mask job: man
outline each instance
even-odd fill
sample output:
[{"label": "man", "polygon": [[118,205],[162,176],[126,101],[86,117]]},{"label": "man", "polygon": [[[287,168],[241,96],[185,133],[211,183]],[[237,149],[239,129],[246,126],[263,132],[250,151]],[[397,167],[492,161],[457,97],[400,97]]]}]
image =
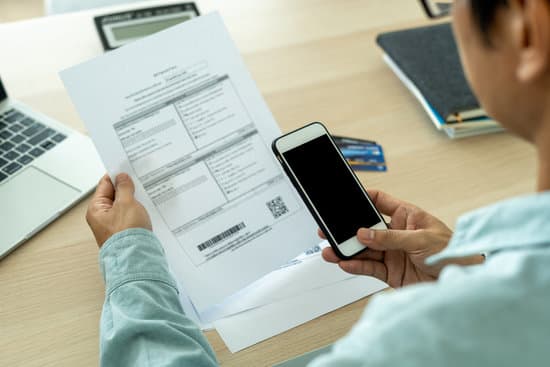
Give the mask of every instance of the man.
[{"label": "man", "polygon": [[[550,0],[456,0],[453,6],[453,27],[466,73],[473,89],[487,112],[512,132],[535,145],[538,153],[538,193],[499,203],[463,216],[458,222],[454,234],[440,221],[417,207],[378,191],[369,192],[379,210],[391,218],[391,229],[386,231],[358,230],[358,238],[370,249],[353,260],[340,261],[330,249],[325,249],[322,256],[350,273],[372,275],[403,289],[376,297],[368,306],[363,317],[348,335],[334,345],[332,352],[312,362],[311,366],[529,366],[548,365],[550,356]],[[107,176],[100,182],[87,214],[87,219],[100,247],[100,262],[107,289],[101,327],[101,364],[106,366],[217,366],[214,353],[201,333],[184,315],[179,304],[175,284],[168,272],[161,246],[151,232],[151,223],[144,209],[134,198],[133,183],[127,175],[120,174],[114,187]]]}]

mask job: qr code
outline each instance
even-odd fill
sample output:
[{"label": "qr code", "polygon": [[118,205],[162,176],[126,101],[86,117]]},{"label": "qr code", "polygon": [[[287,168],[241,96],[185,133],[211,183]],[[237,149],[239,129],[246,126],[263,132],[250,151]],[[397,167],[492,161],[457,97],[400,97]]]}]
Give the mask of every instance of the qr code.
[{"label": "qr code", "polygon": [[288,208],[281,197],[279,196],[266,203],[267,206],[271,213],[275,219],[289,212]]}]

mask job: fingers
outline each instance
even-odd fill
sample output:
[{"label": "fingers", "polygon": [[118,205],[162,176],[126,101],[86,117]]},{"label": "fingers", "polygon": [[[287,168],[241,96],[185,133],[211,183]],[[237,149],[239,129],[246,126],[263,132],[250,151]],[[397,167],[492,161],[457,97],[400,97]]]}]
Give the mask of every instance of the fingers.
[{"label": "fingers", "polygon": [[320,229],[318,229],[318,236],[322,239],[326,239],[326,237],[322,230]]},{"label": "fingers", "polygon": [[114,198],[114,187],[109,177],[106,173],[101,179],[98,184],[95,192],[93,196],[94,201],[101,199],[102,201],[109,200],[112,202]]},{"label": "fingers", "polygon": [[96,190],[88,206],[88,209],[86,213],[86,220],[92,230],[98,244],[105,241],[101,241],[102,235],[101,222],[101,218],[105,216],[112,209],[114,196],[114,187],[109,177],[106,173],[98,183]]},{"label": "fingers", "polygon": [[[384,261],[384,253],[381,251],[379,251],[368,249],[355,256],[353,260],[363,260]],[[322,254],[323,259],[328,262],[333,263],[338,263],[342,261],[336,254],[332,248],[328,247],[323,249]]]},{"label": "fingers", "polygon": [[409,204],[381,191],[377,190],[369,189],[367,191],[371,199],[378,210],[383,214],[390,216],[392,216],[399,207],[405,205],[409,205]]},{"label": "fingers", "polygon": [[385,255],[384,251],[375,250],[370,248],[368,248],[368,249],[359,254],[355,256],[354,255],[354,259],[362,260],[365,259],[377,261],[383,261]]},{"label": "fingers", "polygon": [[322,256],[325,261],[332,263],[337,263],[341,261],[341,260],[336,254],[332,248],[328,247],[322,250]]},{"label": "fingers", "polygon": [[134,184],[130,176],[124,173],[122,173],[116,176],[116,184],[115,200],[118,202],[129,202],[134,200],[134,196],[135,188]]},{"label": "fingers", "polygon": [[391,217],[391,221],[388,226],[392,229],[397,230],[402,230],[407,229],[408,215],[409,211],[406,206],[400,206],[394,213]]},{"label": "fingers", "polygon": [[372,276],[377,278],[385,282],[387,281],[387,269],[385,265],[381,262],[370,260],[349,260],[347,261],[341,261],[339,265],[341,269],[351,274],[357,275],[361,275]]},{"label": "fingers", "polygon": [[86,219],[88,223],[92,223],[94,220],[97,213],[107,210],[111,209],[113,205],[114,193],[114,188],[110,179],[106,173],[101,179],[98,184],[95,192],[91,200],[90,200],[86,214]]},{"label": "fingers", "polygon": [[403,230],[375,230],[364,228],[358,229],[357,236],[358,240],[363,244],[375,250],[383,251],[392,250],[401,250],[408,251],[414,249],[416,244],[420,241],[422,234],[420,231]]}]

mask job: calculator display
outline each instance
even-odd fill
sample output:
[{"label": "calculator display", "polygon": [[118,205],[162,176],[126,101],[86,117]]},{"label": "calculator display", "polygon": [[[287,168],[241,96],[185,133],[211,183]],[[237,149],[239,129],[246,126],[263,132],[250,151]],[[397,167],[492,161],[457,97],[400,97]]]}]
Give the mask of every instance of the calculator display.
[{"label": "calculator display", "polygon": [[125,45],[131,42],[153,34],[191,19],[200,15],[195,3],[189,2],[151,8],[142,8],[118,13],[102,15],[94,18],[97,29],[102,43],[105,50],[111,50]]},{"label": "calculator display", "polygon": [[137,24],[132,24],[124,26],[112,27],[112,32],[115,39],[119,41],[123,40],[139,38],[147,36],[155,33],[180,23],[185,21],[191,19],[191,16],[187,15],[184,16],[148,22]]}]

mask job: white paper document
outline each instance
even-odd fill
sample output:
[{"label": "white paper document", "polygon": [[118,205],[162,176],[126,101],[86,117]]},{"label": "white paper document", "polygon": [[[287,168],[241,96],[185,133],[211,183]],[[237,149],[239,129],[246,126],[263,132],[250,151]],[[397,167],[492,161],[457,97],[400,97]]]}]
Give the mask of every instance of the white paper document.
[{"label": "white paper document", "polygon": [[129,172],[136,184],[136,196],[151,215],[154,231],[163,245],[172,271],[199,313],[216,304],[287,262],[306,249],[317,244],[316,226],[278,165],[270,150],[271,141],[280,135],[280,131],[245,66],[219,15],[211,14],[191,20],[62,72],[61,77],[110,174]]}]

